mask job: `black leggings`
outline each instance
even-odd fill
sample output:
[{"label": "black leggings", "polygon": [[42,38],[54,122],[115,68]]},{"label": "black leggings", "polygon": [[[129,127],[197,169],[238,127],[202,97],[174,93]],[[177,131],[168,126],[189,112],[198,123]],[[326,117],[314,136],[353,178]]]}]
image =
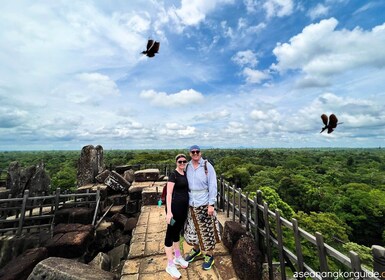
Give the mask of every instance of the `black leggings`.
[{"label": "black leggings", "polygon": [[[172,203],[172,207],[173,219],[175,220],[175,224],[172,226],[168,223],[167,227],[164,245],[167,247],[171,247],[173,244],[173,242],[178,242],[180,239],[180,235],[182,230],[183,230],[185,222],[187,218],[188,206],[188,204],[184,204]],[[167,207],[166,209],[166,214],[167,212]]]}]

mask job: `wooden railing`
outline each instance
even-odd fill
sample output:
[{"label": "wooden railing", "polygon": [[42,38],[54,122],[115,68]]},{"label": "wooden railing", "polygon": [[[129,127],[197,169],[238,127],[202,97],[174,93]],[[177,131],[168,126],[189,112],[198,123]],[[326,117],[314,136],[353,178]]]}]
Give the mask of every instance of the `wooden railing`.
[{"label": "wooden railing", "polygon": [[59,188],[55,193],[50,195],[34,196],[30,196],[29,191],[25,190],[23,197],[17,198],[0,199],[0,235],[9,234],[19,236],[24,232],[47,230],[52,231],[55,219],[55,215],[60,208],[65,205],[67,207],[95,207],[95,211],[93,219],[93,224],[95,224],[97,212],[100,201],[100,191],[95,192],[77,193],[61,193]]},{"label": "wooden railing", "polygon": [[[270,210],[268,204],[262,201],[262,194],[259,190],[254,198],[250,198],[248,193],[243,193],[241,189],[233,186],[221,178],[218,178],[218,189],[217,206],[229,217],[245,226],[246,230],[252,233],[257,244],[267,261],[269,272],[269,279],[274,280],[273,262],[280,267],[279,272],[282,279],[286,279],[287,266],[291,269],[291,273],[299,279],[310,279],[384,279],[385,273],[381,269],[385,266],[380,266],[380,269],[376,271],[376,265],[374,265],[374,271],[370,271],[362,266],[360,258],[355,252],[350,251],[347,256],[324,242],[322,234],[317,232],[313,235],[298,227],[298,222],[295,218],[290,221],[282,217],[279,210]],[[304,261],[303,251],[301,243],[305,241],[310,242],[314,247],[314,255],[318,255],[319,267],[313,268]],[[295,249],[291,250],[285,246],[283,231],[289,229],[295,242]],[[328,260],[342,264],[343,271],[332,271],[329,269]],[[383,253],[385,249],[380,246],[376,246]]]}]

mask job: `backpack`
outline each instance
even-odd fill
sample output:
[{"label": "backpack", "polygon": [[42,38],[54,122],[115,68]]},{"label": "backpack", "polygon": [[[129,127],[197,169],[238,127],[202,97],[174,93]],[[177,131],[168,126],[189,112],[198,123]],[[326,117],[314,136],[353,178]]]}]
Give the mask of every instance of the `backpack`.
[{"label": "backpack", "polygon": [[[167,187],[167,186],[168,185],[164,186],[162,192],[161,197],[160,199],[163,205],[166,204]],[[208,161],[213,165],[210,160],[206,159],[204,161],[204,168],[206,176],[208,176],[208,172],[207,163]],[[185,173],[187,170],[188,164],[187,164],[185,169]]]}]

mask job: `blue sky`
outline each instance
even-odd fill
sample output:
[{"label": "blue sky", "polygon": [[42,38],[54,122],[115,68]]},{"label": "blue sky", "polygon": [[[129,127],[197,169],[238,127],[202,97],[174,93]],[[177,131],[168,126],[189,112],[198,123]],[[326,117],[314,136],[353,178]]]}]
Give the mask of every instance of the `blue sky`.
[{"label": "blue sky", "polygon": [[[79,149],[88,144],[101,145],[106,149],[149,149],[184,148],[194,144],[212,148],[265,147],[378,147],[384,145],[385,133],[385,2],[380,0],[369,1],[351,0],[223,0],[141,1],[137,0],[95,1],[39,1],[7,1],[2,4],[0,21],[0,150],[24,150]],[[342,124],[331,134],[319,133],[323,125],[320,116],[324,113],[337,115]],[[160,51],[153,59],[141,55],[149,38],[160,41]]]}]

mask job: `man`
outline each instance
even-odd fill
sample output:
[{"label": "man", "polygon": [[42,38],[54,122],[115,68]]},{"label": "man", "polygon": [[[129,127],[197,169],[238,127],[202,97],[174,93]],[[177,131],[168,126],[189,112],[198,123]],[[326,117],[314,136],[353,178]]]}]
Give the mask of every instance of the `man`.
[{"label": "man", "polygon": [[204,251],[204,261],[202,265],[202,269],[209,270],[214,263],[213,249],[215,248],[215,244],[220,242],[219,227],[214,207],[216,202],[217,192],[217,180],[214,168],[208,161],[203,159],[199,145],[194,145],[189,148],[191,159],[186,168],[186,172],[189,185],[189,211],[184,234],[185,239],[188,244],[194,246],[189,254],[184,257],[187,262],[191,262]]}]

